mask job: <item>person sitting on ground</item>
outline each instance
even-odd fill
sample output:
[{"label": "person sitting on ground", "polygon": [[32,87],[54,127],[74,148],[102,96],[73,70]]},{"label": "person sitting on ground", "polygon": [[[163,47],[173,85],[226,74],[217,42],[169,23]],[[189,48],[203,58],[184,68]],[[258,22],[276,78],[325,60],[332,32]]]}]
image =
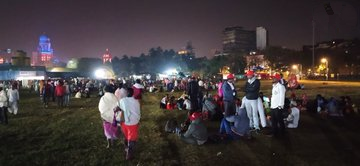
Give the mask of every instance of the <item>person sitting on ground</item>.
[{"label": "person sitting on ground", "polygon": [[300,118],[300,111],[297,107],[297,105],[296,101],[291,101],[290,104],[290,110],[289,110],[290,112],[286,119],[284,119],[285,123],[285,126],[288,128],[296,128],[298,127],[298,123]]},{"label": "person sitting on ground", "polygon": [[234,138],[242,137],[246,136],[248,139],[251,138],[250,131],[250,121],[247,115],[245,108],[241,108],[240,106],[237,106],[237,111],[235,116],[234,117],[234,124],[235,125],[231,126],[231,130],[234,136],[235,136]]},{"label": "person sitting on ground", "polygon": [[354,113],[354,109],[352,100],[351,100],[350,96],[345,96],[345,101],[344,99],[345,103],[344,111],[347,115],[348,114]]},{"label": "person sitting on ground", "polygon": [[166,96],[163,97],[160,102],[160,108],[162,109],[166,109],[166,106],[169,100],[169,96],[167,93]]},{"label": "person sitting on ground", "polygon": [[210,94],[208,94],[204,96],[203,101],[204,99],[203,103],[202,112],[206,115],[207,115],[206,119],[211,119],[211,120],[215,117],[216,111],[216,106],[213,101],[213,100]]},{"label": "person sitting on ground", "polygon": [[244,136],[246,136],[251,137],[250,132],[250,121],[247,114],[245,107],[242,107],[241,104],[242,102],[237,97],[236,102],[236,111],[235,115],[228,117],[224,117],[222,121],[221,120],[220,130],[220,134],[225,134],[225,138],[226,137],[230,139],[238,139]]},{"label": "person sitting on ground", "polygon": [[217,113],[218,112],[222,113],[220,114],[223,115],[224,109],[224,105],[222,99],[219,95],[215,94],[213,97],[213,100],[216,106]]},{"label": "person sitting on ground", "polygon": [[327,107],[328,115],[331,116],[343,116],[342,113],[342,112],[338,107],[338,103],[334,97],[331,97],[328,102],[326,106]]},{"label": "person sitting on ground", "polygon": [[201,116],[201,112],[193,112],[189,118],[191,122],[188,128],[185,133],[181,133],[180,129],[177,129],[177,132],[182,141],[183,141],[190,144],[196,145],[200,145],[204,144],[207,140],[208,135],[206,126],[202,123]]},{"label": "person sitting on ground", "polygon": [[186,91],[184,91],[184,92],[177,100],[177,107],[179,110],[183,110],[184,106],[185,97],[187,97]]},{"label": "person sitting on ground", "polygon": [[306,107],[308,103],[308,98],[306,93],[303,93],[301,99],[301,101],[300,110],[303,111],[308,109]]},{"label": "person sitting on ground", "polygon": [[176,106],[175,97],[173,96],[172,95],[167,103],[166,108],[168,110],[173,110]]},{"label": "person sitting on ground", "polygon": [[158,90],[155,85],[156,84],[152,84],[149,88],[149,92],[152,93],[157,91]]},{"label": "person sitting on ground", "polygon": [[317,94],[315,102],[316,102],[317,109],[317,113],[322,113],[320,112],[325,110],[326,101],[324,97],[319,94]]},{"label": "person sitting on ground", "polygon": [[184,110],[189,110],[189,112],[192,108],[191,102],[189,98],[186,96],[184,102],[183,103],[183,107],[186,109]]}]

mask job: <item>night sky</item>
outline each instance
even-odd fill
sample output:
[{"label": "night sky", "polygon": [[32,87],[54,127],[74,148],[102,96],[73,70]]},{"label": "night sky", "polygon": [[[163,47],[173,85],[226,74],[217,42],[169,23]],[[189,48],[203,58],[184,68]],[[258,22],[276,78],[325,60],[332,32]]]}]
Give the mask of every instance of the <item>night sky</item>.
[{"label": "night sky", "polygon": [[[242,26],[246,29],[254,30],[256,26],[264,26],[269,32],[269,39],[270,45],[283,46],[288,48],[301,49],[303,44],[312,44],[312,21],[313,16],[316,23],[316,42],[338,38],[349,38],[360,37],[360,18],[355,9],[359,10],[359,6],[347,2],[353,2],[359,4],[356,0],[334,0],[330,1],[312,0],[255,0],[251,1],[229,0],[101,0],[0,0],[0,49],[10,48],[26,50],[29,55],[36,50],[39,36],[44,32],[50,37],[56,56],[63,60],[73,57],[100,57],[108,47],[114,56],[121,56],[125,54],[136,57],[142,53],[147,53],[150,48],[160,46],[165,49],[173,49],[178,50],[185,46],[187,41],[191,41],[196,49],[197,56],[210,56],[212,49],[221,49],[222,31],[226,26]],[[328,17],[323,6],[324,2],[331,2],[335,15]]]}]

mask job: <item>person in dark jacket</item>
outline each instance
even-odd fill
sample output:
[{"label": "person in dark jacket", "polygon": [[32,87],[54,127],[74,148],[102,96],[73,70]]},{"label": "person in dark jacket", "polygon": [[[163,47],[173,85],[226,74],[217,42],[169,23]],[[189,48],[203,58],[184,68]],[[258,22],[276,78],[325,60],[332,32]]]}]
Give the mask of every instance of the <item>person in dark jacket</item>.
[{"label": "person in dark jacket", "polygon": [[223,82],[222,87],[223,94],[224,112],[224,116],[226,117],[234,115],[236,110],[235,106],[236,92],[234,84],[234,76],[233,74],[229,74],[227,77],[227,80]]},{"label": "person in dark jacket", "polygon": [[186,142],[187,143],[196,145],[200,145],[204,144],[207,140],[208,135],[206,126],[202,123],[201,118],[201,112],[193,112],[189,118],[191,122],[188,128],[185,133],[180,133],[179,129],[177,129],[177,133],[178,133],[182,141]]},{"label": "person in dark jacket", "polygon": [[199,106],[198,102],[199,88],[199,86],[197,80],[196,81],[195,77],[191,77],[189,80],[189,81],[187,89],[187,93],[190,98],[192,108],[193,106],[192,110],[197,111],[198,109],[198,104]]},{"label": "person in dark jacket", "polygon": [[52,95],[52,89],[51,80],[48,80],[46,84],[45,84],[43,89],[42,91],[42,95],[43,99],[44,107],[47,108],[49,103],[50,98]]},{"label": "person in dark jacket", "polygon": [[246,75],[248,79],[245,84],[245,90],[244,88],[246,100],[244,102],[245,107],[247,112],[247,114],[250,120],[250,127],[256,130],[260,130],[259,125],[258,106],[258,102],[260,87],[260,80],[258,80],[255,76],[255,75],[254,71],[248,70],[246,74]]}]

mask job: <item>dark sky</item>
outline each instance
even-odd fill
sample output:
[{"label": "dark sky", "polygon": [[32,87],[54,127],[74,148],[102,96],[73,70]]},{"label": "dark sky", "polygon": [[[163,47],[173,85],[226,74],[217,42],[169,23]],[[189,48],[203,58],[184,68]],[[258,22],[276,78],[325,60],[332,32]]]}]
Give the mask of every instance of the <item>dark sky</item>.
[{"label": "dark sky", "polygon": [[[335,38],[349,38],[360,37],[359,16],[356,12],[360,7],[347,2],[354,2],[358,4],[357,0],[334,0],[330,1],[312,0],[254,0],[250,1],[228,0],[96,0],[0,0],[0,49],[8,48],[25,50],[29,54],[36,50],[39,36],[44,32],[50,37],[56,56],[64,60],[73,57],[100,57],[108,47],[113,55],[121,56],[125,54],[132,56],[137,56],[141,53],[147,53],[149,48],[160,46],[165,49],[180,49],[185,46],[187,41],[191,41],[196,49],[197,56],[210,56],[210,49],[221,49],[222,30],[228,26],[242,26],[246,29],[253,30],[257,26],[264,26],[269,32],[269,44],[291,48],[299,49],[305,44],[312,44],[312,26],[311,21],[313,16],[316,23],[316,41],[329,40]],[[335,15],[328,17],[323,6],[323,2],[331,2]]]}]

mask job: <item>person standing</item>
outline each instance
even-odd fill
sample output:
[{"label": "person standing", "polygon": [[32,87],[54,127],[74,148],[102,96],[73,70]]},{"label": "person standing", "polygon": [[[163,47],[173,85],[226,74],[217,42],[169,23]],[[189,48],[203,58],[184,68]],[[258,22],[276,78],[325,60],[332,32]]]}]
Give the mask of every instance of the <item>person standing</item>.
[{"label": "person standing", "polygon": [[236,90],[234,84],[234,78],[235,78],[233,74],[230,74],[227,76],[227,80],[223,82],[222,87],[223,94],[224,110],[224,116],[227,117],[234,115],[236,111],[235,103],[236,95]]},{"label": "person standing", "polygon": [[63,107],[64,103],[65,87],[64,88],[63,83],[62,81],[58,81],[60,82],[56,85],[55,90],[55,95],[57,99],[57,103],[58,107]]},{"label": "person standing", "polygon": [[108,148],[113,145],[114,142],[113,141],[118,138],[118,129],[116,125],[114,126],[113,127],[114,113],[114,108],[116,108],[118,103],[118,99],[117,98],[111,91],[112,90],[110,86],[105,86],[104,90],[105,92],[103,96],[100,99],[98,107],[103,123],[104,134],[107,140],[107,147],[105,148]]},{"label": "person standing", "polygon": [[18,110],[19,94],[18,90],[17,89],[17,85],[13,84],[11,89],[9,89],[7,94],[9,98],[9,109],[8,107],[9,112],[14,114],[15,115],[17,114]]},{"label": "person standing", "polygon": [[48,107],[49,101],[52,93],[51,92],[51,80],[48,80],[47,82],[42,89],[42,94],[44,106],[46,108]]},{"label": "person standing", "polygon": [[70,102],[71,90],[71,86],[70,86],[68,81],[65,81],[64,85],[65,91],[64,100],[64,104],[65,106],[69,106]]},{"label": "person standing", "polygon": [[246,75],[248,79],[245,84],[245,90],[244,88],[246,100],[244,104],[249,118],[250,120],[250,127],[253,129],[258,130],[256,131],[260,130],[259,125],[258,106],[258,102],[260,87],[260,80],[258,80],[255,76],[255,75],[254,71],[248,70],[246,74]]},{"label": "person standing", "polygon": [[280,83],[281,76],[279,74],[275,74],[273,78],[273,84],[270,108],[271,108],[271,116],[272,128],[272,132],[269,134],[267,135],[273,136],[277,136],[280,134],[284,134],[285,128],[285,126],[283,118],[283,113],[285,102],[285,94],[286,90],[285,86]]},{"label": "person standing", "polygon": [[199,88],[199,84],[198,84],[196,79],[193,75],[189,80],[187,89],[187,93],[190,98],[192,110],[193,111],[189,114],[192,114],[192,112],[197,111],[198,111],[198,100]]},{"label": "person standing", "polygon": [[124,86],[122,82],[120,83],[119,84],[119,85],[115,92],[115,95],[118,99],[119,100],[127,96],[127,92],[123,86]]},{"label": "person standing", "polygon": [[128,88],[127,91],[128,94],[127,97],[123,98],[119,101],[119,107],[122,111],[123,113],[124,121],[120,123],[125,138],[124,142],[126,155],[126,160],[129,160],[133,158],[133,155],[136,142],[138,139],[138,134],[139,122],[141,117],[140,108],[140,102],[133,97],[134,92],[133,88]]},{"label": "person standing", "polygon": [[3,84],[1,84],[0,89],[0,123],[7,124],[8,124],[7,112],[8,110],[7,108],[8,104],[8,100],[5,90],[3,90]]},{"label": "person standing", "polygon": [[136,79],[135,83],[132,87],[133,91],[133,97],[138,100],[139,100],[139,103],[142,98],[142,94],[144,87],[145,86],[141,85],[141,81],[140,79]]}]

